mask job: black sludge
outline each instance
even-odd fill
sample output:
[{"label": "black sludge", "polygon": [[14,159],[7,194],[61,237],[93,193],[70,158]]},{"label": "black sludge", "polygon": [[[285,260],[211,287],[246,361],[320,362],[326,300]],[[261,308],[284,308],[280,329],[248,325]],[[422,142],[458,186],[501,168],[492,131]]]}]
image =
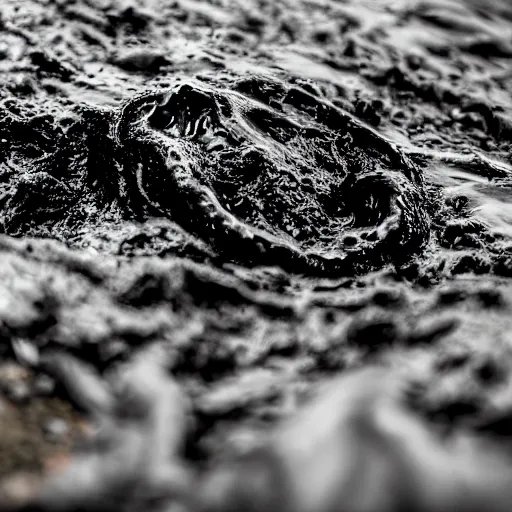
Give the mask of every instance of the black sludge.
[{"label": "black sludge", "polygon": [[169,89],[137,96],[122,106],[112,131],[122,160],[122,179],[131,184],[129,189],[137,189],[139,199],[210,243],[227,259],[249,265],[267,264],[280,266],[287,270],[318,274],[346,274],[379,267],[388,262],[401,263],[420,251],[429,240],[429,219],[424,207],[426,200],[421,173],[409,159],[372,129],[322,98],[295,86],[267,84],[274,89],[267,99],[258,94],[258,83],[244,80],[235,91],[197,81],[178,82]]}]

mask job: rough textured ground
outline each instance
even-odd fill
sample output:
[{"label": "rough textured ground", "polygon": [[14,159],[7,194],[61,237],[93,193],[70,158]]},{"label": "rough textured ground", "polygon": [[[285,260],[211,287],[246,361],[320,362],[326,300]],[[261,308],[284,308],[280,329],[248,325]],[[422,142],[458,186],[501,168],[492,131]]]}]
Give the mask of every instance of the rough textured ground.
[{"label": "rough textured ground", "polygon": [[[512,8],[508,1],[193,0],[128,2],[120,0],[3,0],[0,10],[0,378],[1,398],[0,476],[53,471],[67,464],[70,442],[92,435],[84,414],[84,388],[101,387],[121,363],[155,349],[189,401],[194,426],[189,428],[184,457],[196,466],[262,439],[322,383],[347,370],[375,364],[390,367],[406,382],[408,402],[418,417],[447,432],[474,432],[505,447],[512,432],[512,255],[511,158],[512,116]],[[44,363],[64,353],[90,366],[95,377],[73,389],[72,379]]]}]

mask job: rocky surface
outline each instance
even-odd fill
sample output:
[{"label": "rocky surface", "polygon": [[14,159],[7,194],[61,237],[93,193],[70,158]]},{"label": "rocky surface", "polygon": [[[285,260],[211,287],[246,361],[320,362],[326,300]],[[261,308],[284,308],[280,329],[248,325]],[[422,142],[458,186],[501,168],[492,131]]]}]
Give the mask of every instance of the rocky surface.
[{"label": "rocky surface", "polygon": [[[421,440],[424,429],[491,443],[490,452],[507,453],[512,426],[511,364],[512,242],[510,197],[512,114],[512,9],[507,1],[464,1],[194,0],[129,2],[118,0],[4,0],[0,10],[0,359],[0,475],[4,494],[20,502],[39,489],[39,477],[87,469],[91,456],[70,457],[70,445],[93,444],[92,453],[115,453],[94,463],[109,473],[104,482],[138,482],[142,494],[155,483],[152,475],[131,472],[148,438],[142,416],[172,461],[160,501],[168,503],[189,486],[189,471],[205,472],[205,501],[231,511],[224,498],[209,495],[209,476],[223,473],[214,463],[220,456],[231,472],[233,454],[264,443],[273,458],[290,460],[289,449],[270,442],[277,427],[325,384],[341,374],[369,366],[384,366],[401,380],[404,392],[390,410],[418,426],[418,451],[411,447],[400,464],[420,468],[408,510],[448,509],[455,502],[422,500],[433,478]],[[483,490],[472,510],[494,500],[499,511],[508,481],[492,486],[480,455],[445,454],[442,465],[458,469],[458,460],[477,468],[468,485]],[[152,510],[155,504],[134,495],[124,503],[106,498],[97,482],[80,495],[87,510],[108,510]],[[132,362],[157,353],[162,378],[149,381],[149,409],[120,398],[118,379],[129,379],[127,395],[145,390],[146,373]],[[370,506],[339,496],[349,510],[398,510],[400,505],[386,500],[401,483],[369,487]],[[177,386],[187,404],[187,421],[174,429],[172,397],[165,401],[167,386]],[[51,489],[47,510],[74,510],[60,484]],[[98,425],[107,422],[112,451],[97,449]],[[357,411],[366,383],[346,386]],[[284,510],[280,496],[253,510]],[[298,417],[301,435],[314,437],[314,429]],[[360,455],[365,460],[380,460],[380,449]],[[135,446],[119,464],[118,447]],[[137,428],[117,425],[125,414]],[[84,497],[97,491],[99,498],[91,504]],[[500,474],[512,474],[508,460]],[[383,482],[380,470],[369,481]],[[331,510],[327,501],[313,510]]]}]

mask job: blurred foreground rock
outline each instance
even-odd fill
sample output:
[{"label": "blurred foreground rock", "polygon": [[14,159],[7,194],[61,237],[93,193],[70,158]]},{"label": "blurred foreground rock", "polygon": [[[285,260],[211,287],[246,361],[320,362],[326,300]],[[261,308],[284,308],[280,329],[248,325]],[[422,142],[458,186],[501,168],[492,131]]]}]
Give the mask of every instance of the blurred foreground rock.
[{"label": "blurred foreground rock", "polygon": [[103,512],[183,510],[209,512],[253,511],[328,512],[390,512],[507,511],[512,497],[512,460],[499,444],[465,433],[444,436],[407,408],[404,382],[382,367],[356,371],[323,386],[316,397],[271,432],[266,440],[224,456],[201,470],[185,459],[185,445],[192,426],[190,405],[172,377],[166,376],[161,358],[138,359],[119,371],[109,386],[109,406],[105,407],[91,396],[90,385],[78,390],[88,369],[64,355],[54,355],[52,363],[66,385],[73,387],[100,429],[89,445],[51,476],[43,480],[23,475],[3,481],[1,509],[11,512]]}]

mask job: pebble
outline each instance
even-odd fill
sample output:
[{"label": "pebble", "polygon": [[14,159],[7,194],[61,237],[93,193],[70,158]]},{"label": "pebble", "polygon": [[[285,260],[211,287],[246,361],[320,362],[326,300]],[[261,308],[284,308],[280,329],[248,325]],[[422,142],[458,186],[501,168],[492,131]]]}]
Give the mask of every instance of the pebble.
[{"label": "pebble", "polygon": [[52,394],[55,388],[55,381],[50,377],[46,375],[40,375],[35,378],[33,385],[33,389],[35,394],[45,396]]},{"label": "pebble", "polygon": [[45,437],[50,441],[55,442],[61,441],[69,432],[70,428],[66,421],[60,418],[51,418],[45,422],[42,426]]},{"label": "pebble", "polygon": [[14,381],[4,384],[4,391],[5,395],[9,400],[15,404],[19,405],[23,404],[28,403],[31,397],[31,392],[28,383],[24,381]]}]

